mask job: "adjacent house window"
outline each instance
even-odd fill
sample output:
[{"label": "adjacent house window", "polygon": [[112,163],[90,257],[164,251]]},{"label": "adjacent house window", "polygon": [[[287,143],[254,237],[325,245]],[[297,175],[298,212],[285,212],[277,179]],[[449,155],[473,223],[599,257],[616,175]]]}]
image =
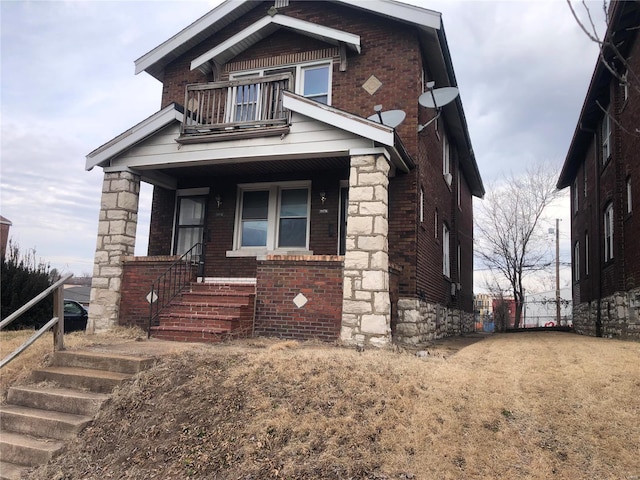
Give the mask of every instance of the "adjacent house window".
[{"label": "adjacent house window", "polygon": [[450,277],[450,234],[448,226],[445,224],[443,224],[443,234],[442,238],[443,250],[443,273],[446,277]]},{"label": "adjacent house window", "polygon": [[421,223],[424,222],[424,204],[425,200],[424,191],[424,187],[420,187],[419,206],[419,220]]},{"label": "adjacent house window", "polygon": [[577,281],[576,282],[580,280],[580,246],[579,241],[576,241],[575,246],[574,244],[573,261],[574,281]]},{"label": "adjacent house window", "polygon": [[309,183],[287,183],[277,184],[264,184],[240,185],[239,202],[235,238],[236,249],[264,249],[268,250],[283,249],[308,249],[309,213]]},{"label": "adjacent house window", "polygon": [[613,204],[609,203],[605,210],[604,215],[604,258],[605,262],[613,259],[614,257],[613,241],[614,223]]},{"label": "adjacent house window", "polygon": [[601,126],[602,157],[602,163],[605,164],[608,160],[610,156],[611,150],[611,131],[610,118],[608,109],[603,118]]},{"label": "adjacent house window", "polygon": [[578,191],[578,181],[577,177],[576,177],[573,184],[571,188],[572,192],[573,213],[577,213],[578,211],[578,200],[579,196]]},{"label": "adjacent house window", "polygon": [[178,193],[176,208],[175,235],[173,250],[175,255],[182,255],[188,251],[195,245],[202,242],[204,230],[206,205],[207,199],[206,195],[189,195],[189,189]]},{"label": "adjacent house window", "polygon": [[590,251],[589,242],[589,236],[588,232],[585,232],[585,276],[588,276],[590,267],[589,260]]},{"label": "adjacent house window", "polygon": [[439,233],[439,225],[438,210],[436,207],[434,215],[434,238],[437,239],[438,239]]},{"label": "adjacent house window", "polygon": [[443,176],[450,187],[452,179],[450,165],[450,146],[447,135],[443,132],[442,136],[443,154]]},{"label": "adjacent house window", "polygon": [[631,213],[632,211],[632,194],[631,179],[632,178],[628,177],[626,183],[626,197],[627,203],[626,201],[627,207],[627,213]]},{"label": "adjacent house window", "polygon": [[628,72],[626,72],[621,76],[623,91],[623,102],[626,102],[629,96],[629,89]]}]

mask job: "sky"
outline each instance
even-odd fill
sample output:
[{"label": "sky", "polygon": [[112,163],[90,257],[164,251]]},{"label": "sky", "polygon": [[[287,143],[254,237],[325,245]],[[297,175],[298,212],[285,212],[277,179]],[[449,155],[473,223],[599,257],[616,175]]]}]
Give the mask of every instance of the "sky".
[{"label": "sky", "polygon": [[[0,214],[12,222],[10,237],[24,250],[35,250],[36,255],[59,271],[89,276],[93,269],[102,179],[102,169],[84,170],[85,158],[88,153],[160,109],[161,84],[146,73],[134,75],[134,61],[215,7],[220,1],[0,1]],[[486,188],[513,172],[520,173],[530,163],[543,160],[560,168],[566,155],[597,57],[597,46],[581,31],[564,0],[527,1],[414,1],[408,2],[441,12],[476,159]],[[566,198],[548,213],[550,219],[560,218],[562,283],[568,284],[570,277],[569,205]],[[146,255],[151,187],[142,185],[136,255]],[[586,2],[600,31],[605,31],[601,2]],[[580,16],[585,19],[583,6],[575,4]]]}]

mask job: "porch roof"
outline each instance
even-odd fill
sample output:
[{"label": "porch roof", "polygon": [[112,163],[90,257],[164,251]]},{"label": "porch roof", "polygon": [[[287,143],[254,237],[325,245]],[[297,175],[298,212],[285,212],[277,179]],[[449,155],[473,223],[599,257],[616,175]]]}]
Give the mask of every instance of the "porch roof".
[{"label": "porch roof", "polygon": [[214,65],[219,68],[233,58],[253,45],[281,28],[291,29],[301,34],[322,40],[335,45],[344,44],[356,52],[360,54],[360,37],[350,33],[276,13],[277,14],[266,16],[195,59],[191,63],[191,70],[198,69],[206,74],[212,71]]},{"label": "porch roof", "polygon": [[[320,156],[345,156],[373,151],[387,151],[390,161],[401,171],[408,172],[415,165],[393,128],[363,118],[286,91],[282,94],[284,107],[297,114],[297,119],[304,118],[326,125],[325,129],[340,132],[340,141],[319,141],[304,144],[302,149],[277,137],[277,143],[267,145],[259,138],[253,138],[192,145],[180,145],[176,141],[180,134],[178,126],[168,130],[169,125],[183,121],[183,108],[176,104],[169,105],[87,155],[85,169],[90,170],[97,165],[104,168],[160,169],[204,163],[219,163],[223,160],[227,163],[289,158],[298,157],[316,158]],[[131,154],[137,147],[155,136],[162,137],[171,137],[170,144],[152,156]],[[294,127],[289,135],[295,135]]]},{"label": "porch roof", "polygon": [[[162,82],[164,68],[173,61],[207,38],[226,27],[261,3],[256,1],[248,0],[227,0],[169,39],[135,61],[135,74],[146,72]],[[391,0],[369,0],[365,2],[357,0],[330,0],[334,3],[342,4],[393,20],[409,24],[424,32],[442,29],[441,14],[435,11]],[[343,38],[344,31],[335,37],[339,31],[335,29],[323,30],[323,35],[334,42],[338,40],[347,43],[350,37]],[[315,29],[309,29],[307,33],[313,33]],[[352,43],[352,49],[357,44]]]}]

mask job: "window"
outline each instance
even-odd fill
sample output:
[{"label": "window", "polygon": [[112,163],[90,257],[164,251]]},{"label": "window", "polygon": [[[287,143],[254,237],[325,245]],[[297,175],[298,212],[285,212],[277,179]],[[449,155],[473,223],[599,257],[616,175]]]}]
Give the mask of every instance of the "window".
[{"label": "window", "polygon": [[573,259],[573,263],[574,281],[577,281],[576,282],[580,280],[580,250],[579,241],[576,241],[575,245],[574,246]]},{"label": "window", "polygon": [[419,220],[421,223],[424,222],[424,204],[425,200],[424,193],[424,188],[422,187],[420,188],[419,205]]},{"label": "window", "polygon": [[578,200],[579,196],[578,191],[578,181],[577,177],[576,177],[573,184],[571,188],[572,192],[572,196],[573,212],[576,213],[578,212]]},{"label": "window", "polygon": [[204,230],[206,203],[207,199],[206,195],[188,195],[200,189],[178,191],[176,210],[176,222],[175,237],[173,250],[175,255],[181,255],[187,252],[196,244],[202,242]]},{"label": "window", "polygon": [[438,239],[439,233],[438,235],[439,227],[438,210],[436,207],[434,215],[434,238],[437,239]]},{"label": "window", "polygon": [[610,119],[608,109],[603,118],[601,126],[602,157],[602,163],[605,164],[608,160],[610,156],[611,150],[611,136]]},{"label": "window", "polygon": [[442,134],[443,154],[443,175],[446,181],[449,186],[451,185],[451,179],[452,181],[450,170],[450,147],[447,135],[444,133]]},{"label": "window", "polygon": [[443,248],[443,273],[446,277],[450,277],[450,234],[448,226],[445,224],[443,224],[443,234],[442,238]]},{"label": "window", "polygon": [[629,95],[629,89],[628,72],[626,72],[621,76],[623,91],[623,102],[627,102]]},{"label": "window", "polygon": [[457,204],[460,209],[461,207],[461,172],[459,167],[458,165],[457,174]]},{"label": "window", "polygon": [[613,212],[613,205],[611,202],[606,208],[604,214],[604,258],[605,262],[612,260],[614,256],[613,243],[613,229],[614,225]]},{"label": "window", "polygon": [[628,177],[626,183],[626,195],[627,213],[631,213],[632,211],[632,194],[631,179],[632,178]]},{"label": "window", "polygon": [[583,195],[586,199],[588,190],[587,174],[586,161],[585,164],[583,166]]},{"label": "window", "polygon": [[458,283],[461,283],[461,246],[459,242],[458,241],[457,250],[457,279]]},{"label": "window", "polygon": [[313,66],[301,67],[300,84],[297,92],[303,96],[325,104],[330,104],[330,65],[327,64]]},{"label": "window", "polygon": [[588,232],[585,232],[585,276],[588,276],[590,267],[589,260],[590,251],[589,250],[589,236]]},{"label": "window", "polygon": [[309,215],[309,182],[299,183],[288,182],[279,184],[264,184],[240,185],[238,211],[235,238],[236,250],[308,249]]}]

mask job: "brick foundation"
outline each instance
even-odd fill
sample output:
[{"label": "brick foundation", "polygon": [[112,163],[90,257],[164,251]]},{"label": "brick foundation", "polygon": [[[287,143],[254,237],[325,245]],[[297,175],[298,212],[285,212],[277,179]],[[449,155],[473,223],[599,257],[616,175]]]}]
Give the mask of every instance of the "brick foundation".
[{"label": "brick foundation", "polygon": [[[255,334],[294,339],[318,339],[326,341],[334,341],[339,338],[342,313],[343,258],[339,256],[287,256],[269,255],[266,259],[257,261],[257,270]],[[299,294],[305,295],[306,303],[300,307],[295,304],[294,300]]]}]

